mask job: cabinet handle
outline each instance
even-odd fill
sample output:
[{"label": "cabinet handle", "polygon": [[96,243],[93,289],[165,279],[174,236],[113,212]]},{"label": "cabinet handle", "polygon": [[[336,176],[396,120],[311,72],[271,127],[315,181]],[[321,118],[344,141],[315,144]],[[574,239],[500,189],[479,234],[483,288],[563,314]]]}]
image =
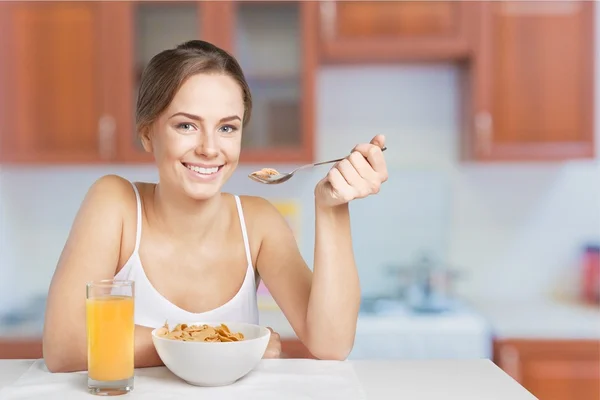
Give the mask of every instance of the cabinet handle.
[{"label": "cabinet handle", "polygon": [[321,30],[323,35],[327,38],[333,38],[335,34],[336,28],[336,22],[337,12],[336,5],[334,0],[329,0],[320,2],[321,26]]},{"label": "cabinet handle", "polygon": [[488,156],[491,152],[493,135],[493,124],[492,117],[490,113],[486,111],[483,111],[476,114],[475,118],[476,144],[480,152]]},{"label": "cabinet handle", "polygon": [[116,124],[115,120],[112,116],[108,115],[104,115],[99,118],[98,126],[99,152],[102,159],[109,160],[114,159],[116,151],[115,144],[115,140]]}]

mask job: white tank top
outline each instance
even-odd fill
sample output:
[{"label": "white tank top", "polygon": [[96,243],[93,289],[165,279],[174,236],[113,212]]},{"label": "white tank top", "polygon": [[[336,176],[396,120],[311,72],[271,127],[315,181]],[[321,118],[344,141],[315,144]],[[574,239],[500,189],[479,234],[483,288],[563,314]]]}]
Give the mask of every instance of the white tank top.
[{"label": "white tank top", "polygon": [[[167,320],[171,326],[181,322],[212,322],[218,324],[222,322],[241,322],[258,324],[258,314],[255,275],[252,263],[248,237],[241,204],[239,197],[235,196],[245,248],[247,263],[247,270],[244,281],[236,295],[220,307],[201,313],[194,313],[181,309],[161,295],[153,286],[145,274],[139,254],[139,250],[142,228],[142,209],[141,198],[136,185],[132,183],[137,201],[137,225],[135,247],[133,253],[120,271],[115,275],[115,279],[122,280],[131,280],[135,282],[134,292],[135,298],[135,312],[134,317],[136,325],[156,328],[162,326]],[[183,275],[180,279],[187,279]]]}]

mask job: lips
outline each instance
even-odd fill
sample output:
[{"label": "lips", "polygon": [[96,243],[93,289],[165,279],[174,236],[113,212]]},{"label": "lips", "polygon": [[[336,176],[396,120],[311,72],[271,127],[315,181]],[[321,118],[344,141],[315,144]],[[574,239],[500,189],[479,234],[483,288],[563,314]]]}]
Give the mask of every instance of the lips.
[{"label": "lips", "polygon": [[184,166],[190,170],[199,174],[206,175],[211,175],[216,173],[224,166],[222,165],[205,165],[186,163],[182,163]]},{"label": "lips", "polygon": [[216,174],[222,169],[223,165],[195,164],[197,163],[183,163],[182,161],[182,165],[199,176],[208,177],[214,176]]}]

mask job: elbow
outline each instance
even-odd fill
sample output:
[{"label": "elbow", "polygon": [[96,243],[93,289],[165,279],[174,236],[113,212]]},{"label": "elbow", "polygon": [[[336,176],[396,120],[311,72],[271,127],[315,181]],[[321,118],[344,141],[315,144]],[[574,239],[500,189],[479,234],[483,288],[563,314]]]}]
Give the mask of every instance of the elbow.
[{"label": "elbow", "polygon": [[307,346],[310,353],[316,358],[320,360],[345,361],[349,356],[351,352],[353,347],[353,343],[346,343],[343,341],[332,342],[330,341],[322,341],[318,343],[313,343],[309,346]]},{"label": "elbow", "polygon": [[60,356],[44,354],[44,362],[49,372],[54,373],[61,373],[76,372],[85,370],[87,368],[82,368],[79,364]]},{"label": "elbow", "polygon": [[[50,345],[47,343],[43,343],[43,357],[44,363],[49,372],[54,373],[78,372],[87,369],[87,368],[82,365],[87,361],[83,362],[77,358],[66,356],[71,353],[71,351],[64,351],[64,349],[60,349],[58,345],[54,344]],[[79,352],[72,352],[77,354]]]},{"label": "elbow", "polygon": [[326,351],[313,353],[314,357],[320,360],[345,361],[349,355],[351,351],[338,350],[340,351],[332,350],[328,350]]},{"label": "elbow", "polygon": [[44,358],[44,363],[49,372],[54,373],[58,373],[69,372],[67,364],[62,357],[52,353],[47,352],[44,348],[43,360]]}]

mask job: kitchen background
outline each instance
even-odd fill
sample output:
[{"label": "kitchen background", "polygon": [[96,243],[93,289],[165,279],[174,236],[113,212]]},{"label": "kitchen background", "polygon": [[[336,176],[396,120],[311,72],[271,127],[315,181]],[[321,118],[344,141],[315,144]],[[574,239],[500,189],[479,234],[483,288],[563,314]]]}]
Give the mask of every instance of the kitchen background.
[{"label": "kitchen background", "polygon": [[[600,283],[596,245],[600,245],[600,130],[597,123],[600,64],[599,7],[590,7],[591,2],[481,3],[442,2],[426,5],[406,2],[362,3],[327,2],[314,4],[290,2],[265,5],[244,2],[206,7],[191,3],[136,5],[135,14],[119,14],[135,19],[135,50],[123,44],[120,57],[103,63],[117,82],[122,77],[115,72],[128,60],[139,67],[157,52],[199,35],[235,49],[257,98],[257,112],[248,133],[248,158],[226,186],[226,191],[269,197],[296,221],[299,247],[311,267],[314,236],[312,190],[328,167],[304,171],[283,186],[262,186],[246,177],[260,165],[287,171],[306,161],[336,158],[376,134],[386,134],[390,178],[378,195],[351,205],[353,234],[364,299],[353,358],[491,358],[541,399],[599,399],[600,308],[597,301],[586,301],[582,293],[585,282]],[[62,93],[49,91],[53,85],[27,86],[21,95],[17,84],[33,73],[53,79],[58,72],[44,74],[27,63],[44,60],[49,55],[41,46],[61,47],[55,67],[76,59],[67,52],[79,51],[91,58],[90,50],[65,48],[60,26],[84,32],[96,9],[109,15],[100,2],[68,6],[14,3],[12,8],[0,5],[4,42],[11,57],[1,57],[3,90],[0,159],[0,339],[25,355],[38,350],[43,319],[44,297],[75,214],[88,187],[100,176],[115,173],[132,180],[157,181],[154,165],[118,158],[100,162],[66,146],[67,134],[45,125],[42,117],[29,125],[14,110],[19,106],[35,110],[33,93],[49,103]],[[587,150],[578,153],[571,144],[553,144],[553,157],[532,146],[503,154],[501,140],[493,144],[499,152],[463,151],[464,143],[480,140],[466,121],[482,121],[481,114],[468,113],[489,105],[497,92],[495,111],[507,113],[491,122],[498,131],[535,123],[533,140],[552,141],[557,114],[583,130],[585,117],[594,118],[593,133],[586,140]],[[289,356],[305,356],[294,334],[266,293],[261,299],[262,321],[283,333]],[[467,41],[421,40],[416,25],[443,29],[446,15],[456,16],[447,31],[466,35]],[[62,118],[69,134],[96,135],[95,125]],[[582,52],[568,65],[582,68],[564,72],[557,65],[565,48]],[[495,54],[506,69],[496,85],[485,69]],[[457,273],[450,288],[434,276],[450,269]],[[228,33],[203,24],[218,12]],[[399,269],[408,268],[432,279],[405,279]],[[545,112],[523,120],[522,110],[535,110],[544,100]],[[296,153],[272,149],[278,140],[297,147]],[[397,17],[399,29],[376,28],[377,17],[389,25]],[[593,12],[593,30],[575,29]],[[515,54],[535,60],[527,72]],[[482,39],[492,23],[497,42]],[[592,58],[593,80],[586,75],[586,57]],[[572,96],[593,89],[593,101]],[[92,102],[73,98],[64,102],[81,107]],[[269,114],[272,98],[279,104],[278,117]],[[564,24],[538,22],[545,18],[566,18]],[[562,87],[554,82],[564,74],[573,77]],[[237,21],[222,10],[237,6]],[[504,135],[517,146],[529,139]],[[134,89],[116,107],[134,100]],[[16,48],[30,45],[30,59]],[[435,269],[426,274],[424,255]],[[318,51],[308,47],[309,40],[319,41]],[[366,42],[355,32],[373,34]],[[276,130],[282,139],[262,134]],[[35,35],[54,29],[46,39]],[[51,131],[52,139],[44,140],[44,129]],[[548,105],[550,94],[558,100]],[[65,146],[57,152],[59,138]],[[122,10],[134,8],[121,2]],[[510,35],[526,35],[518,41]]]}]

